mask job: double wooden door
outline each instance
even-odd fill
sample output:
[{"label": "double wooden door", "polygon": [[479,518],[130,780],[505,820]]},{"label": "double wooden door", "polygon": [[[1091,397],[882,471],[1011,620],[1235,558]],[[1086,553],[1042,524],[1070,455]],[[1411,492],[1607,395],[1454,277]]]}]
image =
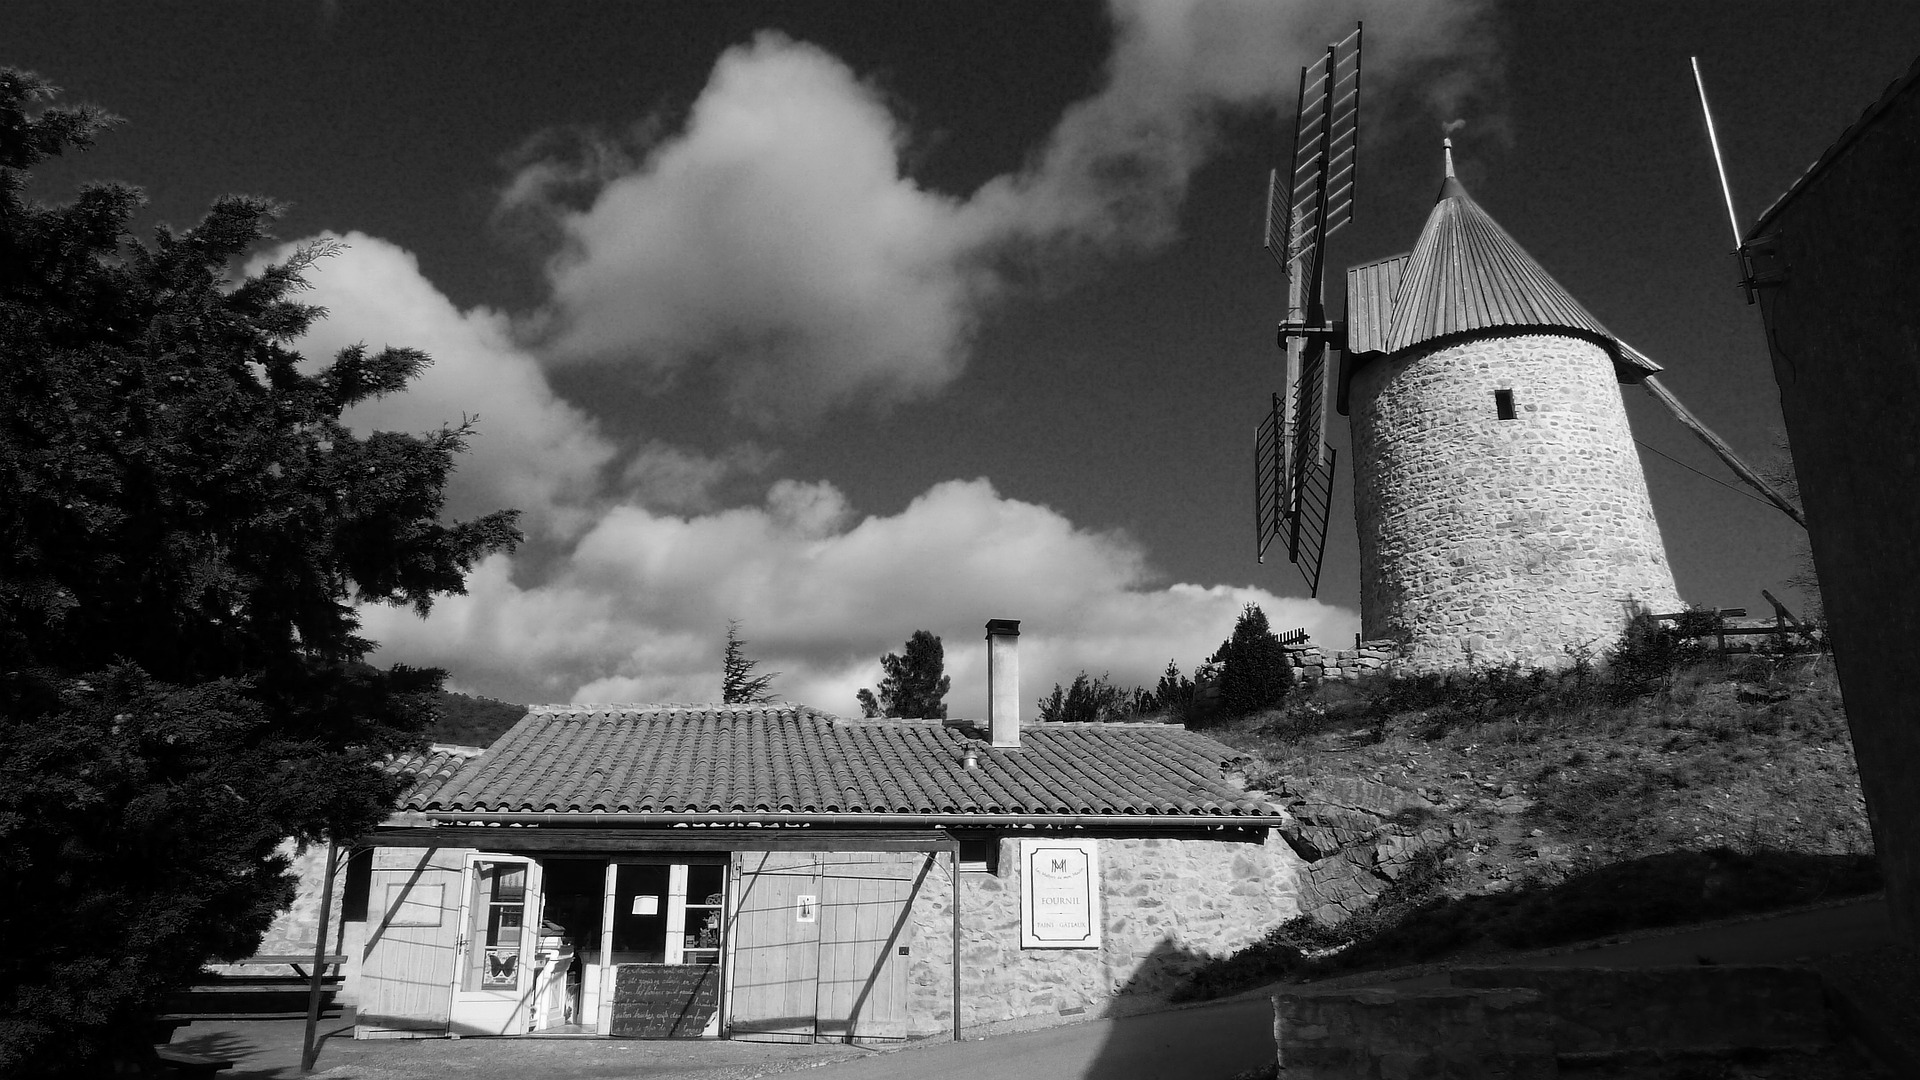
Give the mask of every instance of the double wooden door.
[{"label": "double wooden door", "polygon": [[906,973],[911,961],[911,907],[931,863],[925,855],[885,853],[768,853],[744,854],[732,952],[732,996],[729,1032],[733,1037],[779,1041],[902,1039],[906,1036]]}]

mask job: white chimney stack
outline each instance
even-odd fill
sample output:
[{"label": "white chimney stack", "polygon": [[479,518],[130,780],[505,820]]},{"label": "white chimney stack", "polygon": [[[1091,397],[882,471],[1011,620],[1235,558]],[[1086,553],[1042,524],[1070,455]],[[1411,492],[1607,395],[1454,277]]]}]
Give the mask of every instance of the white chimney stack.
[{"label": "white chimney stack", "polygon": [[992,619],[986,625],[989,648],[989,688],[988,721],[991,746],[996,747],[1017,748],[1020,743],[1020,695],[1017,641],[1019,634],[1018,620]]}]

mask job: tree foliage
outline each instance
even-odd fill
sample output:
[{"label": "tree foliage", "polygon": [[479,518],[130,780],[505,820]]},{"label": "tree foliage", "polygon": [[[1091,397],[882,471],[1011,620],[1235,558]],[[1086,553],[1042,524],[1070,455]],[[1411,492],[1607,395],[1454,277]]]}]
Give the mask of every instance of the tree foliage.
[{"label": "tree foliage", "polygon": [[1182,674],[1176,662],[1171,660],[1151,694],[1156,707],[1168,714],[1171,719],[1183,722],[1192,714],[1196,690],[1195,681]]},{"label": "tree foliage", "polygon": [[489,746],[527,713],[527,707],[490,698],[473,696],[451,691],[442,691],[438,697],[438,718],[427,734],[431,742],[484,747]]},{"label": "tree foliage", "polygon": [[1161,707],[1154,694],[1138,686],[1128,689],[1112,682],[1109,674],[1091,677],[1083,670],[1075,678],[1070,686],[1064,687],[1057,683],[1051,693],[1037,701],[1039,719],[1043,722],[1118,722],[1154,713]]},{"label": "tree foliage", "polygon": [[863,688],[856,694],[863,716],[945,719],[948,713],[944,700],[952,682],[944,673],[944,652],[941,638],[925,630],[915,630],[907,641],[902,654],[888,653],[881,658],[883,676],[877,697],[871,689]]},{"label": "tree foliage", "polygon": [[319,248],[235,282],[228,270],[265,239],[275,208],[260,198],[224,197],[189,231],[158,227],[144,243],[130,229],[142,195],[122,184],[89,184],[69,204],[43,205],[27,199],[28,170],[49,156],[84,147],[112,120],[95,109],[51,106],[55,91],[31,74],[0,70],[0,491],[0,757],[0,1063],[2,1075],[101,1075],[148,1054],[146,1019],[205,962],[247,957],[294,885],[274,847],[283,839],[351,838],[383,819],[399,786],[382,765],[391,754],[422,745],[442,672],[366,666],[355,604],[404,603],[424,614],[438,595],[463,592],[465,573],[480,557],[518,542],[512,511],[442,523],[442,492],[469,425],[416,436],[384,432],[357,437],[340,420],[348,406],[402,388],[429,361],[413,349],[347,350],[310,375],[291,344],[322,311],[292,300]]},{"label": "tree foliage", "polygon": [[1286,661],[1285,651],[1278,638],[1270,629],[1264,612],[1256,605],[1249,603],[1238,618],[1230,638],[1222,644],[1210,660],[1222,665],[1218,682],[1220,710],[1228,717],[1239,717],[1279,706],[1292,682],[1291,671]]},{"label": "tree foliage", "polygon": [[775,698],[769,687],[778,673],[751,674],[760,661],[746,657],[744,650],[746,643],[738,637],[739,620],[728,620],[727,639],[723,655],[723,702],[727,704],[757,704],[770,702]]}]

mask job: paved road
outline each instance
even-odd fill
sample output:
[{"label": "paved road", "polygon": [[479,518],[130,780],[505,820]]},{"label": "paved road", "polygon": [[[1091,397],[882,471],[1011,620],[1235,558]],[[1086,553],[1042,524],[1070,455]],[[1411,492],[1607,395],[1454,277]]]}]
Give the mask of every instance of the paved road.
[{"label": "paved road", "polygon": [[1192,1008],[1074,1025],[971,1042],[934,1044],[778,1074],[824,1080],[1018,1080],[1044,1077],[1053,1080],[1223,1080],[1273,1061],[1272,1007],[1267,997],[1259,996]]}]

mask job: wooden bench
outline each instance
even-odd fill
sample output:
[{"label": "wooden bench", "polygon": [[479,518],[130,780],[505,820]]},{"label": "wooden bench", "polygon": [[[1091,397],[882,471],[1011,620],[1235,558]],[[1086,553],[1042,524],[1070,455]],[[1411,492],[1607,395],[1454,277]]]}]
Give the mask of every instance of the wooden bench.
[{"label": "wooden bench", "polygon": [[[309,974],[304,965],[311,965],[314,960],[313,954],[283,954],[257,955],[239,962],[235,965],[284,965],[292,968],[296,975],[303,979],[308,978]],[[328,954],[321,957],[321,969],[323,976],[329,966],[337,971],[348,960],[344,954]]]},{"label": "wooden bench", "polygon": [[156,1046],[155,1052],[161,1064],[175,1074],[183,1076],[210,1076],[234,1066],[234,1060],[193,1053],[169,1046]]}]

